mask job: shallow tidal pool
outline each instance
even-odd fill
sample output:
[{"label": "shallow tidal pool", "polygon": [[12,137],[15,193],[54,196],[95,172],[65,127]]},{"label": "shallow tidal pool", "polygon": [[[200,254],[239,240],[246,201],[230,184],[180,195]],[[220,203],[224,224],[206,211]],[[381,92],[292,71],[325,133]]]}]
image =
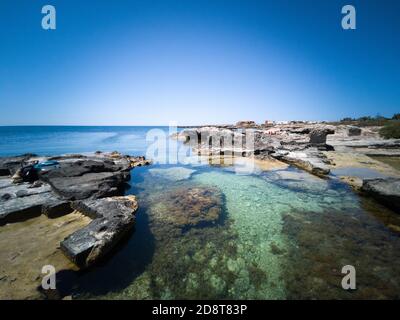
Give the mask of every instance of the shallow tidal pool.
[{"label": "shallow tidal pool", "polygon": [[[321,179],[292,167],[260,171],[253,174],[238,174],[228,166],[178,166],[152,166],[133,169],[130,193],[138,196],[139,208],[135,229],[132,234],[121,246],[115,255],[94,269],[65,277],[66,292],[78,299],[335,299],[379,299],[400,297],[400,217],[371,200],[362,198],[340,181]],[[357,290],[347,291],[341,288],[342,277],[341,270],[344,265],[353,265],[356,269]]]}]

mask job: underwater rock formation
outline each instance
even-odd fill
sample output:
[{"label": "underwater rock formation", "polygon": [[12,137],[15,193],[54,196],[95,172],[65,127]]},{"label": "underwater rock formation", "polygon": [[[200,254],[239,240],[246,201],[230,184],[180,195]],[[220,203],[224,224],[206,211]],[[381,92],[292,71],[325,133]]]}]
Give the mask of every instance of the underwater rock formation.
[{"label": "underwater rock formation", "polygon": [[162,231],[166,228],[170,229],[171,235],[174,234],[178,235],[187,230],[193,227],[201,227],[216,224],[219,219],[222,212],[223,201],[222,194],[219,189],[212,187],[201,187],[183,188],[176,188],[166,192],[160,193],[153,197],[152,201],[157,201],[158,205],[153,207],[150,215],[151,223],[151,228],[154,232],[155,236],[168,233]]},{"label": "underwater rock formation", "polygon": [[194,170],[182,167],[171,167],[173,168],[161,169],[150,169],[149,171],[152,175],[167,179],[167,180],[176,181],[185,180],[190,178],[191,176],[196,170]]}]

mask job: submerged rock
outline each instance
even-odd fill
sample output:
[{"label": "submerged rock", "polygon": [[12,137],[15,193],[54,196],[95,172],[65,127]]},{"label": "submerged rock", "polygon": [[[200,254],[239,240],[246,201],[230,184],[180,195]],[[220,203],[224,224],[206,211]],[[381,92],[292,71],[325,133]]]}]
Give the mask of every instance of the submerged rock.
[{"label": "submerged rock", "polygon": [[267,180],[272,179],[277,185],[297,191],[313,193],[320,194],[326,192],[328,188],[328,182],[324,179],[317,177],[306,172],[298,171],[279,170],[271,173],[266,176]]},{"label": "submerged rock", "polygon": [[[222,194],[219,189],[211,187],[194,187],[190,188],[179,188],[158,194],[151,199],[158,204],[151,208],[150,221],[151,219],[151,227],[157,237],[167,235],[173,236],[174,233],[179,234],[189,228],[206,226],[215,224],[219,219],[222,212],[222,207],[223,203]],[[170,230],[167,233],[166,229]]]},{"label": "submerged rock", "polygon": [[189,179],[194,172],[196,172],[196,170],[190,169],[183,167],[171,167],[173,168],[161,169],[149,169],[149,171],[152,175],[157,176],[173,181],[177,181]]},{"label": "submerged rock", "polygon": [[94,219],[89,225],[75,232],[66,238],[61,243],[61,248],[66,255],[76,264],[81,267],[88,267],[103,257],[113,249],[118,242],[133,226],[135,219],[135,213],[138,207],[135,196],[131,195],[127,196],[113,197],[93,200],[74,201],[71,206],[78,211]]},{"label": "submerged rock", "polygon": [[368,179],[364,180],[361,189],[362,191],[376,199],[377,201],[394,210],[400,212],[400,178],[379,178],[377,179]]}]

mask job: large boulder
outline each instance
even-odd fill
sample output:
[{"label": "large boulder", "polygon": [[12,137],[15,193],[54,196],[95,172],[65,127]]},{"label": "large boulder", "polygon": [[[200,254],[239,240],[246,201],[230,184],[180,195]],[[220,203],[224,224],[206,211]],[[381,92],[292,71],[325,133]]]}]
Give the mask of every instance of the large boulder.
[{"label": "large boulder", "polygon": [[120,159],[114,160],[100,157],[96,159],[85,158],[69,159],[60,162],[60,167],[54,170],[39,173],[40,179],[48,183],[52,188],[55,193],[64,199],[69,200],[80,200],[88,198],[98,198],[118,195],[122,195],[125,184],[130,178],[130,163],[128,160],[124,161]]},{"label": "large boulder", "polygon": [[371,196],[379,202],[392,209],[396,211],[396,212],[400,212],[400,178],[379,178],[375,179],[364,179],[361,189],[366,194]]},{"label": "large boulder", "polygon": [[97,173],[87,173],[81,176],[48,178],[47,181],[51,186],[55,193],[64,199],[69,200],[80,200],[90,198],[100,198],[110,196],[120,195],[123,194],[125,183],[130,176],[122,172],[99,172]]},{"label": "large boulder", "polygon": [[348,136],[360,136],[362,131],[361,128],[354,126],[349,126],[348,129]]},{"label": "large boulder", "polygon": [[61,248],[67,257],[80,267],[87,267],[93,264],[106,255],[116,246],[120,239],[130,231],[135,221],[135,213],[138,207],[135,196],[131,195],[127,196],[111,197],[102,199],[90,200],[76,201],[71,204],[73,208],[93,219],[91,223],[85,227],[75,232],[66,238],[61,243]]},{"label": "large boulder", "polygon": [[336,131],[332,128],[328,127],[318,127],[311,130],[311,131],[309,135],[310,137],[310,141],[308,141],[312,144],[326,144],[326,138],[328,134],[334,134],[335,132]]}]

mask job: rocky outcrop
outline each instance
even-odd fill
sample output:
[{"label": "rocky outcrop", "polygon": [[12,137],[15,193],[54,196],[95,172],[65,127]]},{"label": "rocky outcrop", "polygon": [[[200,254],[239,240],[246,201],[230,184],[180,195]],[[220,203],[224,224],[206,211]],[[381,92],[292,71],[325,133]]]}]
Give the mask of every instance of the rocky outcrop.
[{"label": "rocky outcrop", "polygon": [[126,184],[130,177],[130,170],[135,167],[150,164],[144,157],[135,157],[125,156],[115,152],[110,154],[99,152],[91,156],[71,155],[39,158],[28,155],[0,159],[0,169],[4,173],[11,175],[18,171],[21,167],[34,164],[38,161],[57,160],[57,166],[45,170],[35,169],[37,181],[16,183],[9,177],[0,177],[0,225],[13,222],[23,221],[42,214],[50,218],[55,218],[70,213],[74,210],[78,210],[94,219],[88,226],[76,232],[64,240],[62,244],[63,252],[80,266],[89,266],[108,253],[132,226],[137,205],[135,198],[131,196],[123,197]]},{"label": "rocky outcrop", "polygon": [[100,199],[78,201],[72,202],[71,206],[76,210],[94,219],[89,225],[73,233],[61,242],[61,248],[66,255],[77,265],[81,267],[88,267],[102,258],[110,252],[117,244],[121,238],[127,234],[134,224],[135,218],[135,213],[138,207],[136,199],[132,194],[128,196],[112,197]]},{"label": "rocky outcrop", "polygon": [[29,160],[36,155],[32,154],[24,154],[24,155],[13,157],[4,157],[0,158],[0,176],[7,176],[15,174],[19,168],[20,169],[23,165],[25,165],[29,164]]},{"label": "rocky outcrop", "polygon": [[289,152],[281,151],[274,154],[272,156],[277,159],[297,167],[313,174],[317,176],[327,176],[330,172],[329,161],[323,153],[315,149],[308,149],[304,151],[293,151]]},{"label": "rocky outcrop", "polygon": [[270,156],[280,160],[299,167],[317,175],[325,175],[329,173],[329,169],[327,165],[329,162],[321,151],[329,151],[334,149],[330,145],[326,144],[326,139],[327,135],[335,133],[333,127],[326,125],[312,125],[308,123],[302,124],[293,124],[281,126],[275,130],[257,129],[252,129],[234,130],[225,128],[211,127],[194,128],[181,131],[175,138],[177,138],[192,146],[196,154],[210,156],[221,155],[229,155],[245,157],[262,157]]},{"label": "rocky outcrop", "polygon": [[379,178],[377,179],[368,179],[364,180],[361,189],[363,192],[377,200],[377,201],[394,210],[400,212],[400,178]]},{"label": "rocky outcrop", "polygon": [[360,136],[362,131],[361,128],[354,126],[349,126],[348,129],[348,136]]},{"label": "rocky outcrop", "polygon": [[308,141],[312,144],[326,144],[327,136],[329,134],[334,134],[334,129],[328,127],[324,127],[318,128],[319,127],[312,129],[310,132],[310,141]]},{"label": "rocky outcrop", "polygon": [[0,185],[0,226],[8,223],[26,220],[39,215],[43,213],[51,217],[55,215],[54,209],[60,209],[60,212],[68,213],[72,211],[69,205],[69,202],[58,198],[51,190],[50,185],[44,184],[39,187],[31,188],[31,184],[27,183],[16,185],[12,184],[9,178],[2,178]]}]

